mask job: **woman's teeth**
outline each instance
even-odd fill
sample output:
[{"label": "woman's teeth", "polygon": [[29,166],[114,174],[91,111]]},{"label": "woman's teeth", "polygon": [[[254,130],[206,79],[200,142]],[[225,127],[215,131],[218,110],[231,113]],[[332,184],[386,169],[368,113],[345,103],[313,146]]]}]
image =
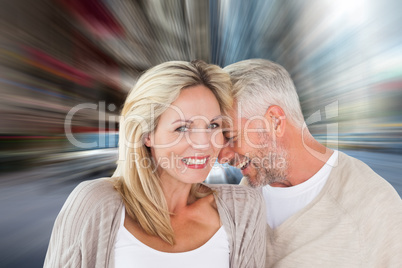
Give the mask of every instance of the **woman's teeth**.
[{"label": "woman's teeth", "polygon": [[206,163],[207,158],[198,159],[184,158],[181,160],[187,165],[201,165]]}]

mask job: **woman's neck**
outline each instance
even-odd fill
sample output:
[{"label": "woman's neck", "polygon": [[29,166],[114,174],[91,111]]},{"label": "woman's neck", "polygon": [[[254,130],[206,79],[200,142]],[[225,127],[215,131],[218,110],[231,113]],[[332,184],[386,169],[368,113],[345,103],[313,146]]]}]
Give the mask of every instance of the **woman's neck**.
[{"label": "woman's neck", "polygon": [[173,213],[177,213],[181,210],[186,207],[190,204],[194,202],[190,195],[192,184],[187,184],[177,181],[173,182],[171,181],[167,182],[162,179],[162,188],[166,201],[169,212]]}]

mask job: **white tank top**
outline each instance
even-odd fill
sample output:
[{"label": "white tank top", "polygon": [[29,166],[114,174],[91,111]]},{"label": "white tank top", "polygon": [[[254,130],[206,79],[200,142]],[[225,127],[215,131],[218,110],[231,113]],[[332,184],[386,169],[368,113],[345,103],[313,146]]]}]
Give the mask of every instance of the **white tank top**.
[{"label": "white tank top", "polygon": [[196,249],[190,251],[177,253],[169,253],[156,250],[146,245],[140,241],[124,227],[125,210],[123,207],[121,218],[121,223],[116,237],[115,248],[115,268],[188,268],[202,268],[206,267],[211,268],[229,268],[229,246],[227,234],[223,226],[203,245]]}]

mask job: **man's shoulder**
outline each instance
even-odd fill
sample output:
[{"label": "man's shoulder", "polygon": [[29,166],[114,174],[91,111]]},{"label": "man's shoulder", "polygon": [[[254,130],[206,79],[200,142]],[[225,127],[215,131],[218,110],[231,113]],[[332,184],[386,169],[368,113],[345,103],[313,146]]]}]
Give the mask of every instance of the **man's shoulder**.
[{"label": "man's shoulder", "polygon": [[339,155],[337,165],[333,167],[330,177],[329,182],[331,186],[329,191],[339,204],[344,206],[345,208],[372,209],[373,207],[382,206],[386,209],[393,209],[394,206],[401,206],[402,203],[401,199],[396,191],[389,182],[373,171],[368,165],[361,161],[344,153],[339,152]]},{"label": "man's shoulder", "polygon": [[356,186],[362,189],[371,189],[375,188],[379,192],[396,192],[389,182],[387,181],[374,171],[365,163],[360,160],[339,151],[338,165],[334,167],[334,175],[341,177],[342,184],[352,187]]}]

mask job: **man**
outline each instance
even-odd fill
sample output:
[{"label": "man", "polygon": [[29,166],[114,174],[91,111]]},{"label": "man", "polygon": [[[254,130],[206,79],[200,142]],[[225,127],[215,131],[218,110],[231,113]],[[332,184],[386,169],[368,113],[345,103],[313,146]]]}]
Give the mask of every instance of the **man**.
[{"label": "man", "polygon": [[230,116],[233,122],[225,133],[228,143],[219,156],[221,164],[227,162],[241,169],[244,177],[241,183],[256,187],[261,187],[267,206],[267,267],[402,267],[402,200],[392,186],[363,163],[341,152],[327,148],[314,139],[306,127],[300,107],[299,99],[292,80],[287,72],[282,66],[266,60],[253,59],[239,62],[224,68],[232,77],[235,105]]}]

